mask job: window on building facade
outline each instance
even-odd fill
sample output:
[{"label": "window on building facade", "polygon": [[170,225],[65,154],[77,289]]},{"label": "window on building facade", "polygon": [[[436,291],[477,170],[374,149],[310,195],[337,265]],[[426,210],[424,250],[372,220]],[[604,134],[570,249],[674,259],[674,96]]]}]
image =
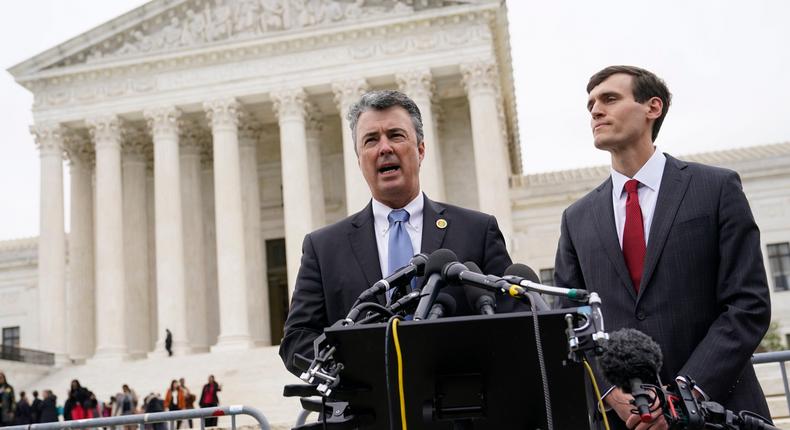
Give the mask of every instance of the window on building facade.
[{"label": "window on building facade", "polygon": [[554,267],[541,269],[539,274],[540,278],[540,283],[545,285],[549,285],[554,286]]},{"label": "window on building facade", "polygon": [[774,290],[777,292],[790,290],[790,243],[784,242],[785,243],[767,244],[767,251],[769,262],[770,275],[773,280],[774,286]]},{"label": "window on building facade", "polygon": [[18,325],[14,327],[3,327],[2,332],[3,340],[2,345],[12,347],[18,348],[20,343],[20,329]]}]

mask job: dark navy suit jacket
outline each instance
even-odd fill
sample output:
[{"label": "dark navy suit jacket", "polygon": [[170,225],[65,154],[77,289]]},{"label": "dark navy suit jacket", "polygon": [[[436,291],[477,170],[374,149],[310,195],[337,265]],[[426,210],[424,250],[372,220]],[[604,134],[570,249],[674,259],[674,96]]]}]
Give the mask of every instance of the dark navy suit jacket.
[{"label": "dark navy suit jacket", "polygon": [[681,161],[668,155],[648,239],[644,268],[638,295],[633,288],[618,240],[613,213],[611,178],[568,208],[562,216],[561,234],[555,265],[555,281],[558,286],[586,289],[600,293],[607,332],[628,326],[643,331],[660,344],[664,360],[660,375],[664,382],[687,374],[714,400],[735,411],[748,410],[769,416],[765,399],[750,361],[770,322],[770,301],[760,244],[760,235],[737,174],[729,170]]},{"label": "dark navy suit jacket", "polygon": [[[363,210],[336,223],[308,234],[303,242],[301,263],[279,352],[287,368],[296,375],[301,372],[293,366],[294,353],[310,358],[314,357],[313,342],[328,326],[345,317],[356,299],[363,291],[382,278],[374,229],[374,222],[371,203]],[[451,205],[432,201],[425,197],[423,212],[422,253],[428,254],[440,248],[449,249],[456,253],[460,262],[474,261],[484,273],[501,276],[512,262],[507,252],[505,242],[494,216]],[[468,315],[473,313],[461,288],[450,288],[444,290],[455,296],[457,306],[455,315]],[[508,312],[518,306],[510,297],[497,297],[497,312]],[[448,224],[441,229],[435,222],[443,218]]]}]

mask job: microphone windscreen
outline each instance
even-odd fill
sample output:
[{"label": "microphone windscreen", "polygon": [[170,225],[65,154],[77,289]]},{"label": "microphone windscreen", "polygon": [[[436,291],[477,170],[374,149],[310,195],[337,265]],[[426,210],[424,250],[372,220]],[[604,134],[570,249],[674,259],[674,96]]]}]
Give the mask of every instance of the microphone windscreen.
[{"label": "microphone windscreen", "polygon": [[504,274],[506,276],[510,275],[517,276],[535,283],[540,283],[540,279],[533,269],[526,265],[519,263],[515,263],[507,268]]},{"label": "microphone windscreen", "polygon": [[[470,307],[476,311],[479,311],[478,306],[478,301],[483,296],[489,296],[490,298],[489,304],[495,303],[495,298],[494,294],[481,288],[466,284],[464,287],[465,296]],[[472,261],[468,261],[464,263],[469,271],[482,274],[482,271],[476,263]]]},{"label": "microphone windscreen", "polygon": [[415,276],[423,276],[425,272],[425,268],[429,258],[426,254],[422,253],[418,253],[412,257],[410,263],[416,267],[416,272]]},{"label": "microphone windscreen", "polygon": [[457,305],[456,301],[453,296],[447,293],[440,292],[437,297],[433,305],[440,304],[444,307],[444,312],[443,316],[446,317],[452,316],[455,314]]},{"label": "microphone windscreen", "polygon": [[660,347],[651,337],[636,329],[624,328],[611,333],[604,345],[604,350],[599,359],[599,363],[605,377],[608,381],[626,392],[630,392],[630,379],[638,378],[645,383],[657,383],[657,374],[662,365],[663,356]]},{"label": "microphone windscreen", "polygon": [[446,249],[438,249],[429,256],[424,275],[426,278],[433,274],[440,274],[447,263],[457,262],[457,256],[453,251]]}]

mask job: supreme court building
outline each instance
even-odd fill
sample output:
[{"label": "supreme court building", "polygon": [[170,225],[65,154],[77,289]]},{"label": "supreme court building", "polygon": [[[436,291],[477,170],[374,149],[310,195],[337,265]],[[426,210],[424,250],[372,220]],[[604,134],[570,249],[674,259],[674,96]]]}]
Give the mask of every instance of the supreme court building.
[{"label": "supreme court building", "polygon": [[[0,242],[0,324],[13,328],[23,347],[54,352],[59,363],[99,359],[139,358],[164,354],[165,329],[172,331],[175,354],[242,349],[278,344],[306,233],[363,209],[371,195],[358,167],[345,114],[351,104],[369,89],[398,88],[414,98],[423,113],[426,147],[420,182],[428,197],[496,215],[514,261],[529,264],[550,284],[562,210],[605,179],[608,166],[522,175],[505,2],[498,0],[155,0],[9,69],[18,82],[34,94],[32,131],[39,149],[41,168],[41,222],[39,239]],[[773,313],[783,337],[790,334],[790,142],[683,157],[739,171],[763,237],[763,252],[772,293]],[[64,187],[70,187],[70,224],[64,232]],[[573,146],[583,142],[537,142]]]},{"label": "supreme court building", "polygon": [[[134,358],[163,353],[166,327],[172,332],[175,354],[278,344],[301,254],[301,241],[306,233],[363,209],[370,195],[357,163],[345,112],[369,89],[398,88],[412,97],[423,112],[426,148],[420,183],[429,197],[495,214],[506,237],[513,237],[509,178],[521,170],[506,9],[500,0],[369,0],[365,1],[321,0],[155,0],[9,69],[16,80],[34,94],[32,130],[41,156],[41,224],[37,250],[38,328],[21,334],[26,346],[56,353],[57,361],[111,358]],[[70,187],[70,227],[64,232],[64,187]]]}]

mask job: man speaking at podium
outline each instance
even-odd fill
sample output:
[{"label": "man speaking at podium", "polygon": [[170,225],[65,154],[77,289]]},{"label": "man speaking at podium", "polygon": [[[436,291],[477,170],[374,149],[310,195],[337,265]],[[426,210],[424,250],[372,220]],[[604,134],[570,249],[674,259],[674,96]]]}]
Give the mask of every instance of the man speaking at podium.
[{"label": "man speaking at podium", "polygon": [[[665,384],[672,378],[689,375],[698,385],[698,395],[706,395],[734,411],[748,410],[768,417],[768,407],[749,359],[766,331],[770,320],[769,294],[761,252],[759,232],[737,174],[729,170],[681,161],[656,149],[654,142],[669,108],[671,95],[664,82],[651,72],[632,66],[609,66],[592,76],[586,88],[595,147],[611,153],[611,178],[564,211],[555,267],[556,286],[594,290],[601,296],[606,328],[611,331],[630,326],[644,332],[660,344],[664,359],[661,377]],[[649,423],[640,423],[626,394],[615,387],[604,398],[629,429],[666,428],[666,422],[660,417]]]},{"label": "man speaking at podium", "polygon": [[[313,342],[328,326],[345,317],[356,299],[363,291],[385,276],[408,263],[412,256],[420,252],[428,254],[437,249],[446,248],[455,252],[461,262],[473,261],[487,274],[502,275],[511,262],[503,236],[493,216],[431,200],[421,192],[419,176],[421,162],[426,155],[421,114],[416,104],[404,94],[397,91],[372,91],[362,96],[361,100],[350,108],[348,115],[359,166],[372,194],[371,202],[358,213],[306,235],[302,248],[302,258],[279,352],[288,370],[297,375],[301,372],[293,364],[294,353],[298,353],[308,358],[314,357]],[[464,300],[457,300],[456,315],[471,314],[472,310]],[[511,301],[504,301],[498,305],[498,312],[509,311],[515,304]]]}]

